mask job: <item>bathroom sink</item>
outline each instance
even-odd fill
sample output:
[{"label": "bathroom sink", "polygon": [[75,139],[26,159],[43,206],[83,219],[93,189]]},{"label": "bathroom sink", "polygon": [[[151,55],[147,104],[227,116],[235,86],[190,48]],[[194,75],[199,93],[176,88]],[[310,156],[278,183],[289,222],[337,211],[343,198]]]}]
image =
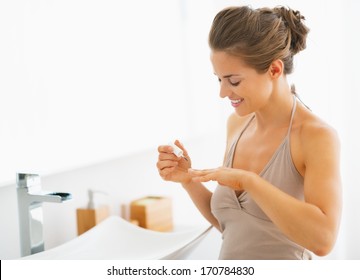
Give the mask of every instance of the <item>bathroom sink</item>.
[{"label": "bathroom sink", "polygon": [[39,259],[43,260],[50,259],[58,259],[62,260],[73,259],[89,260],[90,259],[123,259],[132,260],[141,259],[145,260],[158,259],[183,259],[192,251],[207,234],[212,227],[208,225],[199,226],[185,230],[170,232],[160,232],[144,229],[132,224],[117,216],[111,216],[88,231],[60,246],[35,254],[22,258],[23,259]]}]

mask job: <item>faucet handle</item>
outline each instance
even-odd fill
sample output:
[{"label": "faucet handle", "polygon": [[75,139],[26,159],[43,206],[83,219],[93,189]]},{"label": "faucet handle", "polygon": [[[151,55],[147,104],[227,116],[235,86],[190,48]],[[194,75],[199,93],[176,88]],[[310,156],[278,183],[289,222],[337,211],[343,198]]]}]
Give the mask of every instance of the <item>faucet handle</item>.
[{"label": "faucet handle", "polygon": [[17,172],[16,177],[17,188],[25,188],[40,187],[41,183],[40,175],[36,174],[18,173]]}]

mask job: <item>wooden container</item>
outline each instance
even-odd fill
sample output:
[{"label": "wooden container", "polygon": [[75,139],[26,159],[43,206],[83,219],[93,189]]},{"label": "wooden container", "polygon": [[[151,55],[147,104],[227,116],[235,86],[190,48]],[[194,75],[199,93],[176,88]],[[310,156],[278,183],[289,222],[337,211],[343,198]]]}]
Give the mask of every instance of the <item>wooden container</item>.
[{"label": "wooden container", "polygon": [[76,210],[77,214],[77,225],[78,235],[80,235],[93,227],[105,219],[109,216],[109,207],[107,206],[101,206],[95,209],[87,209],[89,208],[83,209],[81,208]]},{"label": "wooden container", "polygon": [[139,222],[139,226],[151,230],[164,232],[173,230],[172,207],[171,199],[166,197],[151,196],[147,196],[131,202],[130,207],[130,220],[136,220]]}]

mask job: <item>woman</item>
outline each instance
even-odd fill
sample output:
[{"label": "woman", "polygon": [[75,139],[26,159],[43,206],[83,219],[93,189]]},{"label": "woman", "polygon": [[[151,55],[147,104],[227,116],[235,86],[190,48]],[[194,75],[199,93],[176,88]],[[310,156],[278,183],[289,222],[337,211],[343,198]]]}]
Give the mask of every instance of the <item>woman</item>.
[{"label": "woman", "polygon": [[[244,6],[227,8],[219,12],[214,19],[209,36],[212,65],[220,83],[220,97],[229,99],[235,111],[228,119],[227,130],[227,146],[223,167],[206,170],[191,170],[191,160],[185,148],[177,140],[176,145],[184,151],[185,158],[174,156],[171,146],[159,146],[158,169],[162,179],[181,183],[201,213],[211,224],[222,232],[223,240],[219,259],[312,259],[312,253],[322,257],[330,252],[336,240],[341,214],[341,181],[339,167],[339,141],[335,130],[316,116],[297,99],[294,87],[289,87],[286,76],[293,71],[293,56],[305,48],[308,29],[303,23],[304,17],[298,12],[284,7],[253,9]],[[206,189],[202,182],[217,181],[219,185],[213,193]]]}]

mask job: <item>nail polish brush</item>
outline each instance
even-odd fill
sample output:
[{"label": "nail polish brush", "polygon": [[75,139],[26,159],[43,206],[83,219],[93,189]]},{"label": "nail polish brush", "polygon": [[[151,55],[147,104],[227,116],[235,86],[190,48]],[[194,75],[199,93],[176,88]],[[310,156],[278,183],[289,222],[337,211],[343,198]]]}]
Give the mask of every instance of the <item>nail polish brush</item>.
[{"label": "nail polish brush", "polygon": [[183,151],[184,150],[182,150],[177,146],[174,144],[170,142],[169,145],[170,146],[173,148],[173,153],[178,157],[182,157],[186,160],[188,161],[188,159],[184,156]]}]

